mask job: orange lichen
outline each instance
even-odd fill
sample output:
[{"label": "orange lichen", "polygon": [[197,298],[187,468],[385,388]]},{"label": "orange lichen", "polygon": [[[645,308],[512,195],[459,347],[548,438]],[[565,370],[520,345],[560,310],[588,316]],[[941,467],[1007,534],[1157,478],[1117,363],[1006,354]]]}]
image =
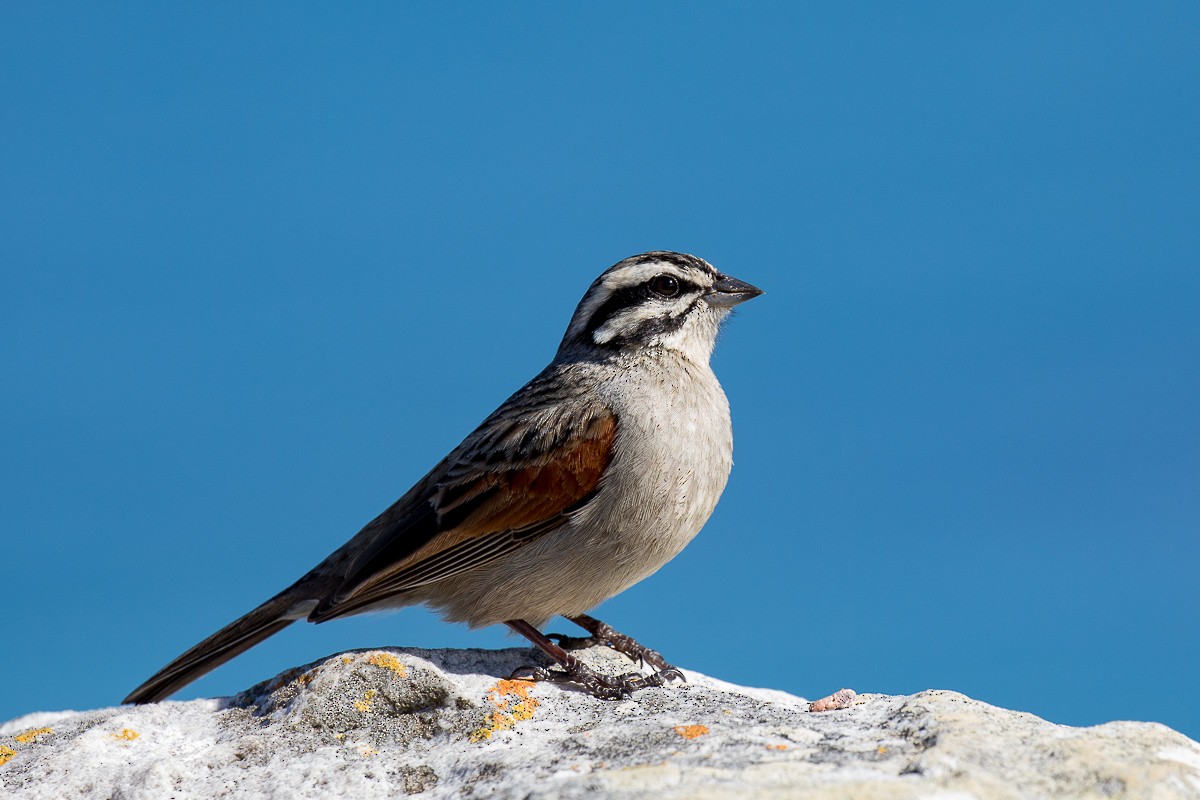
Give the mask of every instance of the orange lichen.
[{"label": "orange lichen", "polygon": [[785,744],[770,744],[766,745],[767,749],[780,751],[784,751],[790,748]]},{"label": "orange lichen", "polygon": [[51,734],[52,730],[48,726],[43,728],[33,729],[14,736],[15,741],[23,744],[35,741],[38,737]]},{"label": "orange lichen", "polygon": [[0,766],[5,764],[14,757],[18,753],[13,749],[6,746],[0,746]]},{"label": "orange lichen", "polygon": [[405,678],[407,675],[407,668],[395,655],[380,652],[372,654],[367,660],[369,664],[390,670],[399,678]]},{"label": "orange lichen", "polygon": [[709,727],[703,725],[698,724],[694,725],[682,725],[674,727],[674,731],[680,736],[685,739],[691,740],[710,733]]},{"label": "orange lichen", "polygon": [[137,739],[141,735],[136,731],[125,727],[120,733],[112,734],[112,737],[119,740],[130,741]]},{"label": "orange lichen", "polygon": [[377,690],[373,689],[369,689],[365,694],[362,700],[354,701],[354,705],[357,710],[364,713],[368,712],[370,707],[371,702],[377,694]]},{"label": "orange lichen", "polygon": [[488,693],[488,699],[497,709],[488,715],[486,725],[470,735],[469,740],[476,743],[489,739],[496,732],[514,728],[517,722],[529,719],[533,716],[534,710],[540,705],[540,701],[529,694],[534,684],[528,681],[501,679]]}]

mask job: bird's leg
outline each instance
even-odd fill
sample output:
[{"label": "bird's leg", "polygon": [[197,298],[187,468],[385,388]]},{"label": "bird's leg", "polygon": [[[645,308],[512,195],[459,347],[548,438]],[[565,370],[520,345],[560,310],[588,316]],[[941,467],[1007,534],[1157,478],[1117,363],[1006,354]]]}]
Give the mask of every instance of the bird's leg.
[{"label": "bird's leg", "polygon": [[606,623],[588,615],[582,615],[566,617],[571,621],[588,631],[594,640],[605,644],[636,661],[650,665],[657,671],[646,679],[655,685],[660,685],[672,679],[686,680],[681,671],[666,661],[660,653],[642,645],[632,638],[617,631]]},{"label": "bird's leg", "polygon": [[661,673],[647,677],[634,672],[619,676],[602,675],[594,671],[523,620],[508,620],[505,624],[528,639],[561,667],[562,671],[538,667],[523,667],[515,671],[510,677],[537,681],[550,680],[569,682],[577,684],[599,699],[613,700],[626,698],[634,691],[649,686],[662,686],[666,681],[658,677]]}]

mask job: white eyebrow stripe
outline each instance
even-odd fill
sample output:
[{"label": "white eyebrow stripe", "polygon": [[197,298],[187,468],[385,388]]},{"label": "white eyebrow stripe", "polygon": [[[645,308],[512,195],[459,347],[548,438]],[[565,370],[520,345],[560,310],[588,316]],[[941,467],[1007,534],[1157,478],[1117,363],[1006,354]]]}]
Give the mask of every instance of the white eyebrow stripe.
[{"label": "white eyebrow stripe", "polygon": [[606,273],[603,279],[603,285],[615,291],[644,283],[652,278],[662,274],[669,274],[681,280],[696,282],[688,272],[666,262],[652,262],[627,267]]}]

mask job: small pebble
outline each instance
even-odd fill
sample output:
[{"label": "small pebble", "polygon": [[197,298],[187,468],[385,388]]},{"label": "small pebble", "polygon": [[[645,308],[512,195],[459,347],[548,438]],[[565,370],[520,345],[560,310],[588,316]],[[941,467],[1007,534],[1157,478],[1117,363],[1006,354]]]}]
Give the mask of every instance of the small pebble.
[{"label": "small pebble", "polygon": [[809,703],[809,712],[822,712],[843,709],[850,707],[853,703],[857,696],[854,690],[844,688],[826,697]]}]

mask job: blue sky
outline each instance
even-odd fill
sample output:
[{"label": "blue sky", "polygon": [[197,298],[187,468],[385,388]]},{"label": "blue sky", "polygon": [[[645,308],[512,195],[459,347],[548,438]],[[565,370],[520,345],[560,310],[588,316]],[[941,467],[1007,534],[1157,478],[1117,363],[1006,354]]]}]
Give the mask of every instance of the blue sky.
[{"label": "blue sky", "polygon": [[[841,687],[900,694],[941,687],[1073,725],[1152,718],[1200,738],[1197,565],[1200,561],[1200,157],[1200,8],[1193,4],[689,4],[523,5],[520,10],[434,4],[6,5],[0,12],[0,481],[0,570],[6,625],[0,644],[0,720],[31,711],[112,705],[171,657],[292,581],[384,508],[550,358],[577,299],[600,270],[631,253],[660,248],[689,251],[768,291],[729,324],[713,362],[734,408],[736,469],[712,522],[676,561],[597,612],[682,665],[732,681],[819,697]],[[385,645],[495,647],[517,642],[497,630],[472,632],[414,610],[287,630],[179,695],[229,694],[283,669],[342,649]]]}]

